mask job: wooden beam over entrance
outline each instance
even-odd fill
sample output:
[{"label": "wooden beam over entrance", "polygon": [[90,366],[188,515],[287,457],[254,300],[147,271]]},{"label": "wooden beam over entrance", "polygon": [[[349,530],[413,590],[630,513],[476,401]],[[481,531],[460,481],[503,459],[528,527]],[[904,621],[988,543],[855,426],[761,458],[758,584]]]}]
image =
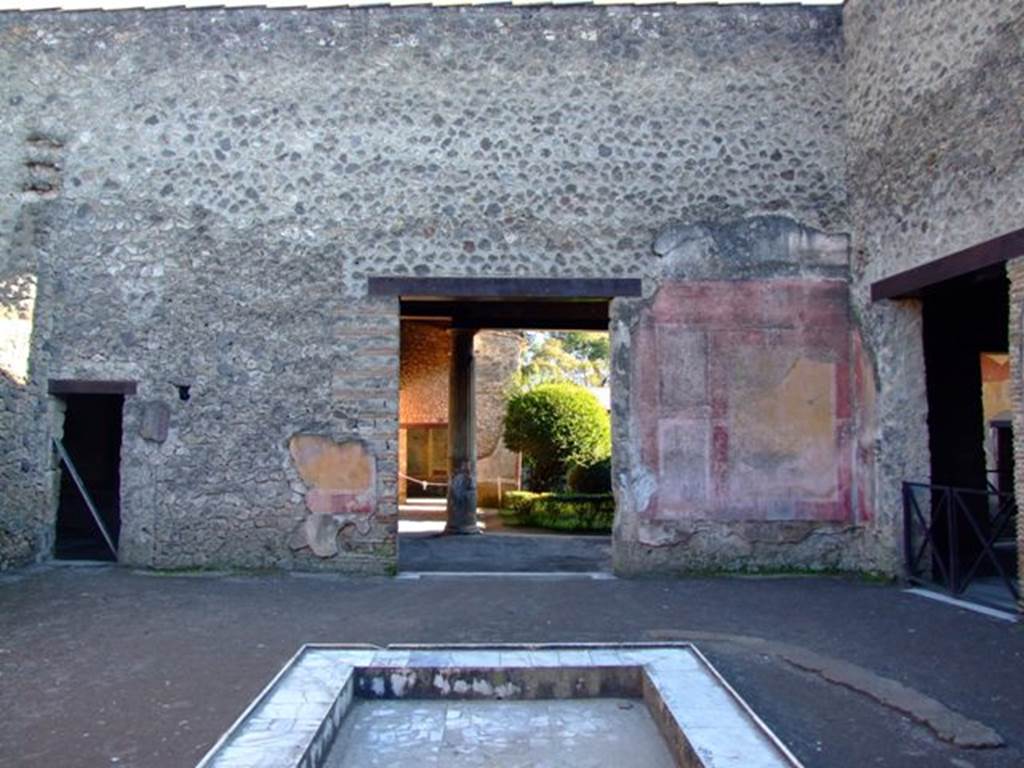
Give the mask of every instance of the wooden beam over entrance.
[{"label": "wooden beam over entrance", "polygon": [[536,300],[608,299],[616,297],[638,297],[642,295],[642,281],[637,278],[529,278],[507,277],[438,277],[377,276],[368,278],[368,291],[371,296],[397,296],[407,299],[461,299],[490,300],[499,299]]},{"label": "wooden beam over entrance", "polygon": [[49,379],[48,384],[48,393],[58,395],[93,394],[136,395],[137,385],[136,381],[118,380],[91,380],[69,379]]},{"label": "wooden beam over entrance", "polygon": [[487,329],[574,330],[607,331],[609,326],[609,300],[553,301],[485,301],[474,300],[454,301],[406,300],[400,301],[400,316],[404,319],[434,322],[447,327]]},{"label": "wooden beam over entrance", "polygon": [[876,282],[871,285],[871,300],[918,297],[923,289],[942,282],[990,267],[1024,255],[1024,229],[1019,229]]}]

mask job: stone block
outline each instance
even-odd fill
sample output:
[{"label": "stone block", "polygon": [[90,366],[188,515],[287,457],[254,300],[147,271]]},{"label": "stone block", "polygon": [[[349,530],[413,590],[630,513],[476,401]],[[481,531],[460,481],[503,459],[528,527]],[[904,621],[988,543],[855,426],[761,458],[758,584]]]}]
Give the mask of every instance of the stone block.
[{"label": "stone block", "polygon": [[339,530],[339,523],[331,514],[314,513],[307,518],[303,525],[303,531],[307,543],[312,552],[319,557],[332,557],[338,553],[337,535]]},{"label": "stone block", "polygon": [[151,401],[142,404],[139,431],[140,436],[145,440],[160,443],[165,442],[168,436],[170,413],[170,407],[163,401]]}]

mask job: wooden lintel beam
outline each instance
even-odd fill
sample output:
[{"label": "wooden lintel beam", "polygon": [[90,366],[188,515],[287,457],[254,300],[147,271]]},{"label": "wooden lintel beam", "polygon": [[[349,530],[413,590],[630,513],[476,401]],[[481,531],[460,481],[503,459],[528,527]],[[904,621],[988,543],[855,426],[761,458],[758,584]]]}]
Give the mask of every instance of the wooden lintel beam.
[{"label": "wooden lintel beam", "polygon": [[639,278],[587,278],[441,277],[377,276],[368,278],[368,293],[374,296],[397,296],[409,299],[508,299],[521,300],[540,299],[553,300],[594,299],[609,299],[615,297],[638,297],[642,295],[642,284]]},{"label": "wooden lintel beam", "polygon": [[401,304],[401,316],[405,319],[413,319],[428,322],[441,322],[452,327],[490,329],[583,330],[607,330],[609,325],[608,301],[582,301],[564,302],[542,301],[527,302],[521,301],[426,301],[404,300]]},{"label": "wooden lintel beam", "polygon": [[124,380],[92,380],[70,379],[49,379],[48,384],[48,393],[60,395],[89,394],[135,395],[137,390],[137,382]]},{"label": "wooden lintel beam", "polygon": [[871,300],[915,297],[920,295],[921,291],[936,284],[993,266],[1024,255],[1024,229],[1019,229],[878,281],[871,285]]}]

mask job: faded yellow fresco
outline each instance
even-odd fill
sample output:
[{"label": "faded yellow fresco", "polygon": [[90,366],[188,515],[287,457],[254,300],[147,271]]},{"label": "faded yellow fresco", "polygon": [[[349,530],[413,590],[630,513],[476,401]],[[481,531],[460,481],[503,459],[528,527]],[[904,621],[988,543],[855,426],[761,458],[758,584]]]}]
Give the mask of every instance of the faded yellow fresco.
[{"label": "faded yellow fresco", "polygon": [[805,358],[787,359],[776,351],[765,350],[745,355],[744,371],[738,373],[733,392],[730,443],[730,494],[739,498],[755,489],[758,496],[765,498],[832,498],[836,492],[836,473],[834,364]]},{"label": "faded yellow fresco", "polygon": [[354,441],[339,443],[325,437],[313,435],[295,435],[290,440],[289,449],[297,470],[305,483],[313,489],[343,491],[357,494],[370,490],[373,480],[373,469],[372,458],[361,443]]}]

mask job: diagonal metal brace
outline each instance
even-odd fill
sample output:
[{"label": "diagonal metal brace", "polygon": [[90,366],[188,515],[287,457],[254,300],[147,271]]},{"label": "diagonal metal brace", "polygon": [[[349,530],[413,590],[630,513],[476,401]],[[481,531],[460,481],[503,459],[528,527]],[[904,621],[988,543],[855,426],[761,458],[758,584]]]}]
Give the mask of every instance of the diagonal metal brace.
[{"label": "diagonal metal brace", "polygon": [[53,443],[62,461],[67,468],[75,484],[86,504],[93,518],[112,554],[117,558],[117,550],[98,512],[96,507],[68,453],[60,440],[54,436]]}]

